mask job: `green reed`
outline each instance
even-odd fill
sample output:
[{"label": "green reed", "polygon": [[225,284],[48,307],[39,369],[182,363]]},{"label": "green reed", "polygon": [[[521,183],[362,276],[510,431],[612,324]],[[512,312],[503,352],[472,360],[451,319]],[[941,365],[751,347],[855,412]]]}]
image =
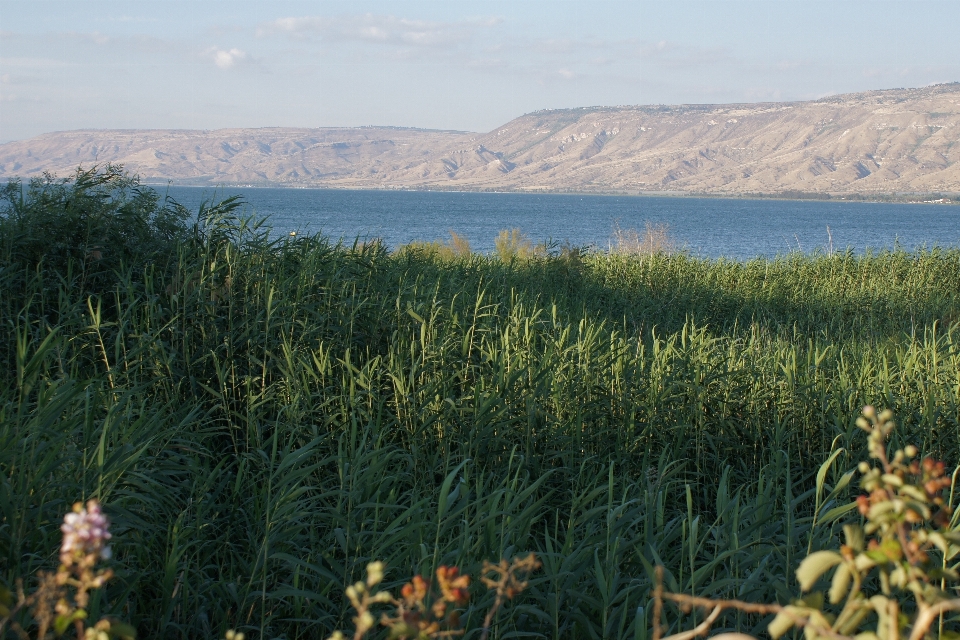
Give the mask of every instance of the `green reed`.
[{"label": "green reed", "polygon": [[[0,357],[7,373],[0,391],[0,580],[8,584],[54,566],[61,517],[75,500],[97,497],[114,522],[117,577],[91,606],[92,618],[112,611],[150,637],[211,637],[233,627],[258,637],[313,638],[344,626],[350,615],[341,587],[360,578],[369,560],[386,562],[388,588],[447,563],[475,573],[482,561],[535,551],[545,564],[527,592],[500,615],[497,637],[536,632],[546,637],[647,638],[653,566],[665,565],[668,590],[717,597],[787,599],[797,559],[832,539],[848,495],[841,479],[863,439],[854,422],[865,403],[891,407],[904,425],[898,436],[953,464],[960,459],[960,253],[954,250],[801,256],[741,263],[662,254],[636,257],[573,251],[506,261],[475,254],[440,255],[423,246],[390,253],[380,244],[336,244],[322,237],[275,238],[231,202],[206,207],[192,227],[172,204],[142,203],[141,235],[111,237],[123,253],[89,233],[63,262],[17,249],[31,241],[29,203],[2,220]],[[89,205],[109,227],[128,201],[110,190]],[[490,603],[479,598],[467,612],[473,629]],[[729,628],[761,629],[759,618],[729,618]],[[63,199],[39,203],[54,224]],[[156,219],[167,225],[159,240],[150,233]]]}]

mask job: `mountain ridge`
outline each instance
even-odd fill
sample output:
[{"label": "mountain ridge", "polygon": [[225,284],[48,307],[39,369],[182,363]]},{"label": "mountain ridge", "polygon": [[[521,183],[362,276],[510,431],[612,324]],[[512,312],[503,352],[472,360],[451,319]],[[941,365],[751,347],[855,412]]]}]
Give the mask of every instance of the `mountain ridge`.
[{"label": "mountain ridge", "polygon": [[533,111],[485,133],[384,126],[348,128],[263,127],[204,130],[174,129],[78,130],[52,133],[0,145],[0,177],[28,177],[47,172],[68,176],[80,164],[119,163],[148,182],[349,188],[538,191],[713,193],[723,195],[799,192],[844,195],[878,195],[902,193],[960,193],[960,82],[915,89],[880,90],[832,96],[810,101],[724,104],[608,106]]}]

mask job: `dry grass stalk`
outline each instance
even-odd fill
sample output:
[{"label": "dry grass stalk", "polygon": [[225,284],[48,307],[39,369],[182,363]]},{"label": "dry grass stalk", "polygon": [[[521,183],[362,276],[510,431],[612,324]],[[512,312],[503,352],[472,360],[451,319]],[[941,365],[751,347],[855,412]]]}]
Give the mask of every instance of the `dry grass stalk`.
[{"label": "dry grass stalk", "polygon": [[617,219],[614,223],[612,253],[624,255],[638,255],[643,256],[659,254],[671,254],[675,249],[675,245],[669,234],[669,226],[665,223],[654,224],[647,221],[642,235],[637,229],[622,229]]},{"label": "dry grass stalk", "polygon": [[536,254],[536,250],[529,238],[521,232],[519,228],[515,228],[508,230],[501,230],[495,241],[495,252],[502,262],[508,262],[514,259],[523,259],[531,257]]},{"label": "dry grass stalk", "polygon": [[452,230],[449,231],[451,238],[445,245],[457,256],[469,256],[472,252],[471,246],[468,239],[464,236],[458,234]]},{"label": "dry grass stalk", "polygon": [[[536,558],[533,552],[524,558],[515,558],[509,563],[503,558],[497,565],[485,561],[482,571],[482,580],[485,585],[496,593],[495,602],[485,616],[480,640],[484,640],[488,637],[494,616],[505,599],[512,599],[527,587],[528,583],[524,578],[541,567],[541,563]],[[491,573],[495,574],[495,578],[485,577]]]},{"label": "dry grass stalk", "polygon": [[[402,588],[400,598],[394,597],[390,592],[377,589],[384,577],[385,563],[377,561],[367,565],[367,579],[346,587],[345,593],[357,614],[353,619],[355,629],[352,640],[361,640],[376,626],[372,608],[379,605],[390,605],[393,613],[383,612],[380,617],[380,624],[388,629],[390,638],[425,638],[441,639],[457,637],[465,634],[465,629],[461,628],[460,611],[469,601],[470,576],[461,573],[457,567],[439,566],[436,572],[437,590],[432,590],[430,582],[418,574]],[[515,558],[511,561],[501,559],[497,565],[484,561],[480,579],[488,588],[495,591],[494,603],[486,614],[480,640],[486,640],[495,615],[505,599],[512,599],[528,587],[527,576],[542,565],[531,552],[526,558]],[[347,640],[347,635],[336,630],[327,640]]]}]

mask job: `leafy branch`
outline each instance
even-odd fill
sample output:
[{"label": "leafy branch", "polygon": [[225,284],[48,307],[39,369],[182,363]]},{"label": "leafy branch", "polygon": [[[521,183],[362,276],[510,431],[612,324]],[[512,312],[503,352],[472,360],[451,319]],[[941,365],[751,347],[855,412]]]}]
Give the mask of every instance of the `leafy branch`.
[{"label": "leafy branch", "polygon": [[[953,511],[942,495],[953,484],[943,462],[918,457],[918,449],[912,445],[890,452],[886,443],[896,426],[889,409],[878,414],[874,407],[866,406],[856,424],[868,433],[868,453],[874,464],[863,460],[858,467],[864,492],[855,501],[864,523],[843,525],[845,543],[839,549],[811,552],[796,569],[796,576],[804,596],[787,605],[750,603],[733,600],[718,600],[662,592],[662,568],[658,568],[654,599],[654,640],[686,640],[708,633],[720,614],[727,609],[774,616],[766,629],[775,640],[793,628],[802,628],[806,640],[826,639],[833,640],[920,640],[935,636],[953,639],[960,635],[943,631],[943,616],[950,611],[960,611],[960,601],[947,588],[960,582],[960,573],[948,563],[960,553],[960,532],[951,529]],[[694,607],[710,612],[706,619],[694,629],[662,638],[660,619],[664,600],[674,601],[687,613]],[[813,587],[832,570],[832,575],[826,595]],[[938,620],[937,635],[930,631]]]}]

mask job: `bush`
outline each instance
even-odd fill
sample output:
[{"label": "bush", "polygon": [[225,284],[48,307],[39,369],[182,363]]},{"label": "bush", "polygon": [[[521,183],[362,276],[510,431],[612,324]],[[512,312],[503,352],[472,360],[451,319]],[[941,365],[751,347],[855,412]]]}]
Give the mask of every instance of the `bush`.
[{"label": "bush", "polygon": [[399,255],[421,254],[425,257],[434,257],[444,260],[451,260],[470,256],[472,251],[469,241],[466,237],[462,236],[451,230],[450,234],[451,238],[447,242],[433,241],[415,241],[399,247],[396,252]]},{"label": "bush", "polygon": [[515,259],[528,259],[532,257],[545,254],[545,248],[540,245],[534,246],[528,237],[517,228],[509,230],[501,230],[495,241],[495,252],[501,261],[505,262],[509,262]]},{"label": "bush", "polygon": [[127,175],[120,166],[109,165],[77,170],[75,177],[61,179],[49,174],[31,180],[26,187],[16,178],[0,190],[0,265],[6,271],[17,271],[21,274],[34,273],[42,263],[48,273],[68,278],[84,292],[95,293],[109,289],[115,281],[114,275],[123,265],[140,267],[168,256],[176,250],[176,242],[187,234],[189,211],[171,200],[162,203],[157,192],[140,185],[138,178]]}]

